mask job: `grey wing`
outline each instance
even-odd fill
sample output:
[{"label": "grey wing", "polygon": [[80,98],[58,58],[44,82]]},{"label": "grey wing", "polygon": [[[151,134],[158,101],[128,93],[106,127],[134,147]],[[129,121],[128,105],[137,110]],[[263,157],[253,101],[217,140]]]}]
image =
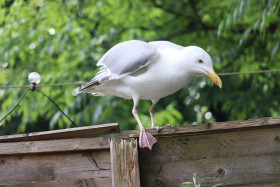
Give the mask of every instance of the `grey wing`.
[{"label": "grey wing", "polygon": [[103,66],[97,74],[92,80],[81,87],[80,91],[83,91],[92,86],[100,84],[103,80],[114,79],[133,73],[155,61],[158,57],[158,53],[156,48],[152,45],[146,42],[141,41],[137,40],[133,40],[120,43],[111,48],[99,61],[96,66]]},{"label": "grey wing", "polygon": [[158,53],[155,47],[149,43],[137,40],[132,40],[124,42],[123,42],[116,45],[112,48],[101,58],[97,64],[98,66],[102,65],[109,70],[111,75],[115,77],[117,77],[132,73],[140,69],[141,68],[146,66],[152,62],[158,57]]},{"label": "grey wing", "polygon": [[159,48],[172,48],[177,50],[181,50],[185,47],[184,46],[178,45],[168,41],[153,41],[148,43],[152,44],[154,47]]}]

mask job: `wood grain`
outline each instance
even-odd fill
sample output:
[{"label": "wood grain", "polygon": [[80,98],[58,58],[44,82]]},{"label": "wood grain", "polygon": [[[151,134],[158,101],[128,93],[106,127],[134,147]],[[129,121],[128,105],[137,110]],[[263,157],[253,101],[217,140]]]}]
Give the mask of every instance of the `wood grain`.
[{"label": "wood grain", "polygon": [[21,154],[42,153],[59,152],[80,151],[89,150],[110,149],[110,137],[99,137],[95,138],[82,138],[72,139],[52,140],[34,141],[12,142],[4,143],[0,143],[0,155]]},{"label": "wood grain", "polygon": [[119,125],[116,123],[109,123],[111,124],[106,124],[96,125],[81,127],[65,129],[49,131],[20,134],[14,135],[0,136],[0,143],[7,142],[31,141],[45,140],[60,139],[83,138],[86,137],[91,137],[108,134],[119,133],[120,131]]},{"label": "wood grain", "polygon": [[126,140],[122,140],[118,137],[113,137],[111,141],[111,152],[112,174],[112,186],[115,187],[140,187],[140,182],[139,169],[138,158],[137,141],[136,139]]},{"label": "wood grain", "polygon": [[[197,125],[175,126],[176,127],[165,128],[161,129],[158,133],[155,129],[147,129],[147,131],[156,136],[160,136],[173,135],[171,136],[182,134],[204,133],[213,133],[219,131],[226,131],[243,130],[255,128],[263,128],[275,126],[278,127],[280,126],[280,117],[266,117],[268,118],[264,118],[253,120],[237,121],[221,122],[209,124]],[[139,137],[139,132],[141,131],[136,130],[132,130],[130,131],[126,131],[122,132],[122,138],[135,138]]]},{"label": "wood grain", "polygon": [[104,185],[102,186],[107,187],[103,184],[109,184],[109,182],[104,182],[104,179],[84,179],[78,180],[80,179],[74,180],[70,180],[72,179],[65,181],[54,182],[56,181],[48,182],[37,182],[27,183],[8,185],[0,185],[0,187],[98,187]]},{"label": "wood grain", "polygon": [[245,131],[220,132],[200,134],[184,135],[172,137],[159,137],[158,142],[154,146],[152,151],[145,149],[139,149],[139,159],[141,182],[141,186],[159,186],[170,187],[177,186],[186,181],[192,181],[193,172],[197,174],[198,179],[206,177],[215,177],[205,182],[203,186],[211,186],[215,184],[222,183],[228,186],[277,186],[280,182],[280,127],[276,128],[267,128],[253,129]]},{"label": "wood grain", "polygon": [[41,184],[38,186],[51,186],[51,184],[57,184],[55,186],[62,186],[65,184],[73,184],[73,186],[92,186],[111,187],[111,177],[110,150],[99,150],[97,151],[87,151],[71,153],[42,154],[40,155],[36,154],[26,155],[8,155],[0,157],[0,185],[18,185],[29,186],[29,184]]}]

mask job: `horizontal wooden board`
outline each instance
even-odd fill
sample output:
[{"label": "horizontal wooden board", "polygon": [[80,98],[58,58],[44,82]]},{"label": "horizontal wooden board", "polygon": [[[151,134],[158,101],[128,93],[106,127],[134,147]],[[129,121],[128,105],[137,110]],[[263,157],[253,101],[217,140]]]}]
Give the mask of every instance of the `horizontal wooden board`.
[{"label": "horizontal wooden board", "polygon": [[[263,118],[254,120],[236,121],[222,122],[214,123],[210,124],[196,125],[174,126],[176,127],[163,128],[158,132],[154,129],[147,129],[147,131],[156,136],[163,136],[183,134],[204,133],[213,133],[217,131],[229,131],[246,129],[253,128],[262,128],[274,126],[280,126],[280,117],[266,117],[268,118]],[[130,131],[126,131],[122,132],[122,138],[134,138],[139,137],[139,135],[140,131],[136,130],[132,130]]]},{"label": "horizontal wooden board", "polygon": [[198,179],[206,177],[215,177],[205,182],[203,186],[211,186],[215,184],[222,183],[228,186],[277,186],[280,182],[280,127],[272,128],[254,129],[246,131],[219,132],[208,134],[204,134],[184,135],[172,137],[159,137],[157,142],[154,146],[152,151],[145,149],[139,149],[139,161],[141,182],[141,186],[161,186],[170,187],[177,186],[186,181],[192,181],[193,172],[197,174]]},{"label": "horizontal wooden board", "polygon": [[[187,160],[179,162],[168,162],[164,164],[156,163],[152,166],[144,168],[148,171],[150,175],[145,174],[145,181],[143,186],[163,186],[168,187],[177,186],[184,182],[188,181],[192,181],[192,177],[193,173],[196,173],[199,180],[209,176],[214,178],[205,182],[203,186],[210,186],[221,183],[225,184],[227,186],[250,186],[250,184],[264,184],[273,182],[278,183],[280,182],[280,173],[278,172],[280,159],[280,154],[270,155],[262,155],[257,157],[253,156],[249,156],[240,158],[214,158],[210,160],[206,161],[197,160],[197,161],[188,162]],[[159,171],[161,175],[154,176],[152,172],[156,173],[156,175]],[[185,168],[184,170],[178,171],[177,167],[178,168]]]},{"label": "horizontal wooden board", "polygon": [[89,150],[110,149],[110,137],[97,137],[95,138],[84,138],[70,139],[52,140],[32,141],[14,142],[0,143],[0,155],[21,154],[43,153],[58,152],[80,151]]},{"label": "horizontal wooden board", "polygon": [[27,184],[45,184],[41,186],[51,186],[51,184],[57,184],[55,186],[61,186],[68,183],[77,182],[77,184],[71,186],[93,186],[110,187],[112,179],[111,174],[110,154],[110,150],[100,150],[96,151],[88,151],[69,153],[64,153],[33,155],[12,155],[0,156],[0,185],[16,185],[22,184],[26,186],[30,186]]},{"label": "horizontal wooden board", "polygon": [[0,143],[7,142],[31,141],[43,140],[62,139],[78,138],[91,137],[108,134],[119,133],[120,129],[118,123],[109,123],[111,124],[106,124],[96,125],[81,127],[72,128],[49,131],[22,134],[12,135],[0,136]]},{"label": "horizontal wooden board", "polygon": [[48,182],[35,182],[18,184],[8,185],[0,185],[0,187],[110,187],[110,182],[112,182],[108,179],[100,178],[94,178],[90,179],[83,179],[71,180],[71,179],[64,181],[54,182],[56,181]]}]

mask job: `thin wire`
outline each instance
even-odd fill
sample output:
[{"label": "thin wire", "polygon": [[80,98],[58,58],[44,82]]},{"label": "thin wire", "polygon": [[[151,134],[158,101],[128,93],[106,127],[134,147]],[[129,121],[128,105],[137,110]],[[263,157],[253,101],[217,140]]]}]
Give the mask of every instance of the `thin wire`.
[{"label": "thin wire", "polygon": [[1,117],[0,123],[9,115],[13,112],[20,103],[25,96],[26,94],[30,89],[27,89],[16,105],[2,118]]},{"label": "thin wire", "polygon": [[[280,69],[276,69],[278,70],[263,70],[257,71],[241,72],[236,72],[222,73],[218,73],[219,76],[228,76],[235,75],[250,74],[256,74],[267,73],[271,73],[280,72]],[[201,74],[197,76],[201,77],[206,76],[208,75],[204,75]]]},{"label": "thin wire", "polygon": [[[229,76],[233,75],[250,74],[254,74],[271,73],[275,73],[280,72],[280,69],[275,69],[277,70],[265,70],[255,71],[241,72],[237,72],[221,73],[217,74],[220,76]],[[36,87],[50,87],[65,86],[82,85],[86,83],[82,82],[79,82],[81,83],[69,83],[53,84],[46,84],[36,85]],[[21,88],[30,87],[30,85],[15,85],[13,86],[0,86],[0,89],[9,88]],[[196,76],[200,77],[207,76],[201,74]]]},{"label": "thin wire", "polygon": [[267,73],[271,73],[280,72],[280,69],[276,70],[263,70],[257,71],[243,72],[235,72],[227,73],[223,73],[217,74],[220,76],[227,76],[234,75],[249,74],[256,74]]},{"label": "thin wire", "polygon": [[[62,86],[66,86],[81,85],[85,83],[62,83],[60,84],[44,84],[34,86],[36,87],[49,87]],[[0,86],[0,88],[23,88],[30,87],[30,85],[17,85],[13,86]]]},{"label": "thin wire", "polygon": [[63,111],[54,101],[54,100],[51,99],[51,98],[41,91],[37,89],[35,91],[39,92],[40,93],[44,96],[48,98],[57,108],[59,110],[60,110],[61,113],[71,122],[74,126],[79,127],[76,123],[69,118]]}]

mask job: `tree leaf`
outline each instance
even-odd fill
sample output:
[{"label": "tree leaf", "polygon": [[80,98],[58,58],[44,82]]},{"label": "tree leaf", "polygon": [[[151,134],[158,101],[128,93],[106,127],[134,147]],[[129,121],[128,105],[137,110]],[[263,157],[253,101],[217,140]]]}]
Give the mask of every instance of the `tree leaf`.
[{"label": "tree leaf", "polygon": [[213,179],[215,177],[207,177],[205,178],[204,178],[199,181],[199,185],[200,184],[205,181],[209,179]]},{"label": "tree leaf", "polygon": [[274,46],[271,52],[271,58],[270,59],[272,60],[277,51],[278,50],[280,41],[278,41]]},{"label": "tree leaf", "polygon": [[214,185],[211,187],[215,187],[225,185],[222,183]]},{"label": "tree leaf", "polygon": [[182,183],[179,187],[195,187],[195,185],[191,182],[186,182]]},{"label": "tree leaf", "polygon": [[196,187],[196,173],[194,173],[193,176],[193,182]]}]

